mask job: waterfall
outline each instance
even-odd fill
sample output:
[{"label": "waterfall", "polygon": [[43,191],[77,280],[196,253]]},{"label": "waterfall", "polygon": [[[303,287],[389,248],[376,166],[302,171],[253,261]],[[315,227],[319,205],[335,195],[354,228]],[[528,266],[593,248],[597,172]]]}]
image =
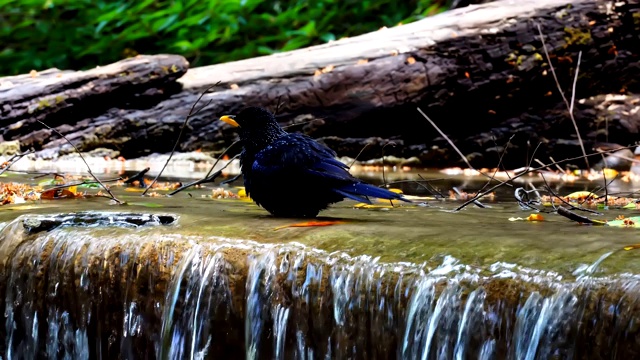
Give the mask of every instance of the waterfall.
[{"label": "waterfall", "polygon": [[255,242],[215,237],[176,235],[158,228],[132,229],[116,234],[110,229],[67,227],[38,232],[26,232],[18,219],[0,231],[0,287],[5,318],[0,331],[1,359],[59,358],[64,359],[110,358],[145,359],[199,359],[224,358],[271,359],[464,359],[589,359],[595,354],[603,358],[635,358],[640,352],[636,339],[640,330],[640,278],[633,275],[597,278],[596,266],[584,268],[573,277],[501,263],[482,268],[465,265],[450,256],[438,257],[428,264],[386,263],[369,256],[352,257],[340,252],[329,253],[295,243],[266,245]]}]

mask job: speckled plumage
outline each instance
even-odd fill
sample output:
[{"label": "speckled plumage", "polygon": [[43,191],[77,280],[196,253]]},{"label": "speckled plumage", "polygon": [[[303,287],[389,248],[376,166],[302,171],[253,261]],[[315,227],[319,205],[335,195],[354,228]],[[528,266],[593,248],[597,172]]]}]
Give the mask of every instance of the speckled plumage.
[{"label": "speckled plumage", "polygon": [[337,153],[303,134],[286,132],[280,127],[271,113],[260,107],[248,107],[233,117],[239,126],[239,133],[243,146],[241,157],[241,169],[247,194],[258,204],[275,216],[286,217],[314,217],[331,204],[350,198],[359,201],[371,203],[367,197],[374,197],[407,201],[401,195],[367,184],[351,175],[346,165],[334,158]]}]

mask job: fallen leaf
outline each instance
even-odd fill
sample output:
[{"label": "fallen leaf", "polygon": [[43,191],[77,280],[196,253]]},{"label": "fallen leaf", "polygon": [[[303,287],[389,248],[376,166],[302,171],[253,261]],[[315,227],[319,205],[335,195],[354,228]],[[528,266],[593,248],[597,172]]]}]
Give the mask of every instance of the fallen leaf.
[{"label": "fallen leaf", "polygon": [[582,200],[593,197],[597,197],[596,196],[593,192],[585,191],[577,191],[579,192],[574,192],[566,196],[565,197],[565,198],[573,200]]},{"label": "fallen leaf", "polygon": [[[355,205],[354,204],[354,208],[361,209],[390,209],[394,207],[390,205],[376,205],[364,203],[359,203]],[[389,200],[385,200],[383,201],[387,201]]]},{"label": "fallen leaf", "polygon": [[619,172],[617,170],[608,168],[604,168],[606,169],[603,169],[603,175],[608,179],[612,179],[617,176],[618,176]]},{"label": "fallen leaf", "polygon": [[544,217],[540,214],[532,214],[526,219],[529,221],[544,221]]},{"label": "fallen leaf", "polygon": [[279,230],[284,228],[295,227],[317,227],[330,226],[345,223],[342,221],[309,221],[307,222],[297,223],[293,224],[285,225],[274,228],[274,231]]},{"label": "fallen leaf", "polygon": [[141,188],[128,187],[124,189],[126,190],[124,191],[131,192],[143,192],[146,190]]},{"label": "fallen leaf", "polygon": [[623,246],[623,250],[627,251],[631,250],[640,249],[640,243],[636,244],[628,245],[624,247]]},{"label": "fallen leaf", "polygon": [[627,227],[640,228],[640,216],[635,216],[637,217],[630,217],[606,222],[607,227],[608,226],[617,227]]},{"label": "fallen leaf", "polygon": [[76,197],[76,194],[66,189],[51,189],[53,190],[48,190],[44,191],[41,195],[41,199],[45,199],[46,200],[74,198]]},{"label": "fallen leaf", "polygon": [[163,205],[155,203],[147,202],[133,202],[128,204],[133,205],[148,207],[151,208],[159,208],[163,207]]}]

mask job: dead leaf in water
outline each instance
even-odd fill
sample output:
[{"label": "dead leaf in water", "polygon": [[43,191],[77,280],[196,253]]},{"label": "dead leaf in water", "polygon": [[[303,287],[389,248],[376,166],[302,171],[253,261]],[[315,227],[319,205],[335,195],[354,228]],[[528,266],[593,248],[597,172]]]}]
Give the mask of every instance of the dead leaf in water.
[{"label": "dead leaf in water", "polygon": [[136,188],[129,187],[125,188],[125,191],[128,192],[144,192],[145,189],[143,188]]},{"label": "dead leaf in water", "polygon": [[511,217],[507,220],[512,221],[534,221],[532,222],[544,221],[544,217],[540,214],[534,214],[536,213],[532,214],[526,218],[518,217]]},{"label": "dead leaf in water", "polygon": [[640,228],[640,217],[636,216],[637,217],[629,217],[627,218],[618,216],[615,220],[607,221],[605,225],[614,227],[635,228]]},{"label": "dead leaf in water", "polygon": [[48,190],[44,191],[41,195],[41,199],[47,200],[60,199],[68,199],[77,197],[79,196],[75,193],[67,189],[51,189],[53,190]]},{"label": "dead leaf in water", "polygon": [[[354,205],[354,208],[359,209],[391,209],[395,207],[391,205],[376,205],[364,203],[359,203]],[[388,203],[390,201],[388,200],[383,200]]]},{"label": "dead leaf in water", "polygon": [[540,214],[532,214],[526,219],[529,221],[544,221],[544,217]]},{"label": "dead leaf in water", "polygon": [[307,222],[297,223],[293,224],[285,225],[274,228],[274,232],[275,231],[285,228],[294,227],[317,227],[330,226],[344,223],[344,221],[309,221]]}]

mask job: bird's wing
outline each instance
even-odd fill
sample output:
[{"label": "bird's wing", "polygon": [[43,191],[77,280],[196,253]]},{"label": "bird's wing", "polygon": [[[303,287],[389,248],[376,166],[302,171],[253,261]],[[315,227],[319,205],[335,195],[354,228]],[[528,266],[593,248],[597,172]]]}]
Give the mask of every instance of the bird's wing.
[{"label": "bird's wing", "polygon": [[336,153],[332,150],[308,137],[302,134],[293,133],[280,137],[264,149],[256,154],[252,169],[253,174],[260,174],[269,175],[283,172],[290,174],[313,176],[317,176],[338,182],[350,182],[355,180],[347,170],[348,168],[345,164],[335,159]]},{"label": "bird's wing", "polygon": [[374,197],[386,199],[396,199],[408,201],[400,195],[378,187],[362,182],[351,175],[348,171],[348,166],[336,159],[334,151],[306,136],[301,134],[288,134],[279,138],[270,145],[256,154],[252,169],[253,177],[270,178],[279,180],[289,176],[296,181],[304,181],[304,179],[313,179],[320,180],[335,192],[354,200],[369,203],[368,197]]}]

